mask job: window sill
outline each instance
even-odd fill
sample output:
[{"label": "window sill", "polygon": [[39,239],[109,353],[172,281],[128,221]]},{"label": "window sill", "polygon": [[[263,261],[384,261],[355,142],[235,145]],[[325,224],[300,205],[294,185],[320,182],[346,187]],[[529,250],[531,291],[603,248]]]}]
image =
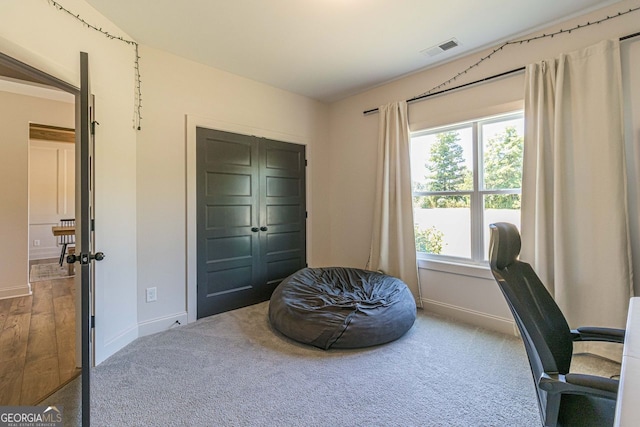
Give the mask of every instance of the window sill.
[{"label": "window sill", "polygon": [[477,264],[439,260],[437,260],[418,256],[418,261],[417,259],[418,268],[447,273],[467,276],[485,279],[494,280],[488,264]]}]

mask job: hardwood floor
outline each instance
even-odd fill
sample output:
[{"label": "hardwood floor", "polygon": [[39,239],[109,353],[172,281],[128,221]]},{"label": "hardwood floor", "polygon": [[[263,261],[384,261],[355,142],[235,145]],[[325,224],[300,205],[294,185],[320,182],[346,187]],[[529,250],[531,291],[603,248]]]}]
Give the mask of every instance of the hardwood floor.
[{"label": "hardwood floor", "polygon": [[80,371],[75,365],[75,290],[74,277],[68,278],[33,282],[31,296],[0,300],[0,406],[27,405],[34,405],[64,384],[78,375]]}]

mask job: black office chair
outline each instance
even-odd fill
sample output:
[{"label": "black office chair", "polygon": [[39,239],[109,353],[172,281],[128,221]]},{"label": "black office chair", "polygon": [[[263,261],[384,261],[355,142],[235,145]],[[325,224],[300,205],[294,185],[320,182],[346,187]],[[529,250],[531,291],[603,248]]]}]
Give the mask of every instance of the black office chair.
[{"label": "black office chair", "polygon": [[521,244],[519,232],[513,224],[505,223],[490,224],[491,237],[489,250],[491,270],[508,304],[523,339],[535,383],[543,426],[613,426],[618,386],[617,380],[590,375],[570,373],[574,341],[602,341],[623,343],[625,331],[621,329],[586,327],[571,331],[565,318],[554,300],[529,264],[518,260]]},{"label": "black office chair", "polygon": [[[67,251],[67,248],[71,245],[75,245],[75,234],[70,235],[60,235],[58,244],[62,246],[59,261],[59,265],[62,266],[64,262],[64,257]],[[75,226],[75,219],[60,219],[60,226],[68,227],[71,226]]]}]

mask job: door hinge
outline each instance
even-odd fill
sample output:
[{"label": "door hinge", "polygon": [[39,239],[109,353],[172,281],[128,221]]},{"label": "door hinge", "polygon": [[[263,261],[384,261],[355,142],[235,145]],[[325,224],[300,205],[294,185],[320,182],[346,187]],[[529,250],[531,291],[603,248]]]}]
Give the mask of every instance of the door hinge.
[{"label": "door hinge", "polygon": [[95,231],[95,219],[91,219],[91,231]]},{"label": "door hinge", "polygon": [[308,166],[308,162],[306,158],[305,161],[305,166]]},{"label": "door hinge", "polygon": [[309,212],[305,211],[305,218],[308,218],[308,213]]},{"label": "door hinge", "polygon": [[95,328],[95,316],[93,315],[92,314],[91,319],[90,326],[91,328]]},{"label": "door hinge", "polygon": [[94,121],[91,122],[91,134],[94,135],[95,135],[95,129],[96,125],[99,125],[99,122],[98,122],[94,120]]}]

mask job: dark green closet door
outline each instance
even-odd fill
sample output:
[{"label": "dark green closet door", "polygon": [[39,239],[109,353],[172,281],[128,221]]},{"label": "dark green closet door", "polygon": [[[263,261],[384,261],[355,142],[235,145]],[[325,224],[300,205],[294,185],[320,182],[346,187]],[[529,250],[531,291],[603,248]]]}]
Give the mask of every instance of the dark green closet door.
[{"label": "dark green closet door", "polygon": [[259,280],[259,252],[260,248],[259,233],[252,230],[258,223],[259,184],[258,163],[258,143],[249,137],[197,127],[196,135],[197,211],[197,258],[198,318],[244,306],[255,302]]},{"label": "dark green closet door", "polygon": [[197,260],[198,318],[204,317],[267,300],[281,279],[303,267],[306,263],[305,240],[304,146],[268,140],[209,129],[197,128],[196,168],[197,180]]},{"label": "dark green closet door", "polygon": [[260,215],[262,231],[261,236],[261,249],[263,276],[271,293],[280,281],[306,265],[306,213],[305,190],[305,147],[301,145],[263,139],[260,148],[260,180],[261,192]]}]

